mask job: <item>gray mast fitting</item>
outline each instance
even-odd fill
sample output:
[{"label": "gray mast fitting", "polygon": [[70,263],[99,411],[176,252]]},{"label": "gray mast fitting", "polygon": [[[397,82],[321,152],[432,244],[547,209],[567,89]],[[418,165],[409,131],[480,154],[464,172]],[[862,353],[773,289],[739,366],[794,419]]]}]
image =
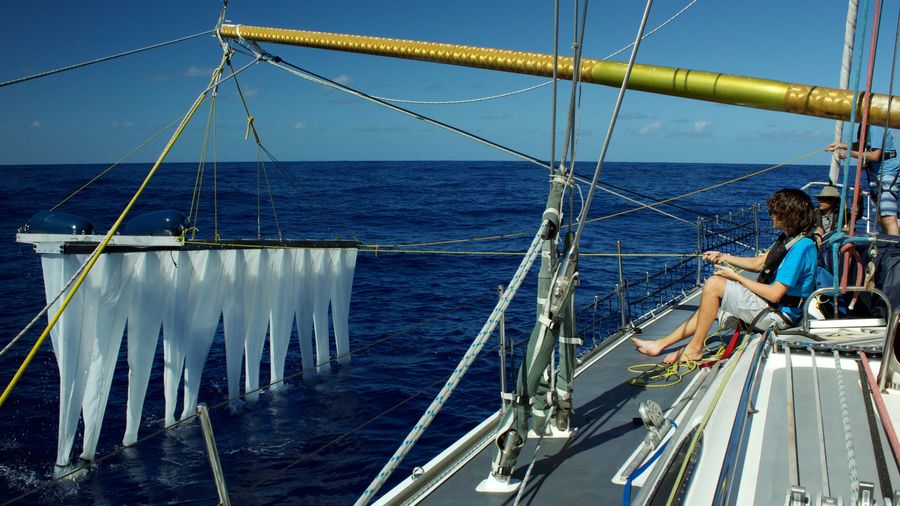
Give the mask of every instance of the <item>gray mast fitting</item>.
[{"label": "gray mast fitting", "polygon": [[[553,176],[543,219],[550,225],[543,239],[541,266],[538,281],[537,321],[529,339],[524,361],[520,366],[512,403],[504,413],[499,423],[490,477],[479,485],[477,490],[487,492],[512,492],[518,485],[509,482],[520,451],[527,436],[529,418],[534,415],[533,426],[542,431],[547,417],[554,408],[565,414],[559,422],[568,430],[568,413],[571,409],[571,385],[574,368],[574,335],[572,291],[577,271],[577,248],[571,245],[562,262],[558,260],[557,242],[561,218],[560,209],[565,187],[563,176]],[[550,392],[550,374],[546,374],[555,343],[563,336],[565,342],[560,353],[560,374],[557,378],[555,392]]]}]

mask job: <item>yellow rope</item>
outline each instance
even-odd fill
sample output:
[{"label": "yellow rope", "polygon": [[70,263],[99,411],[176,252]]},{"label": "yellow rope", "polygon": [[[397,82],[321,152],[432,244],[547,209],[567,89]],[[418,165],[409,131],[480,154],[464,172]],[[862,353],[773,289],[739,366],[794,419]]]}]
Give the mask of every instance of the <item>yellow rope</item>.
[{"label": "yellow rope", "polygon": [[[749,332],[744,332],[741,345],[736,349],[723,378],[703,418],[697,427],[685,454],[688,456],[692,454],[715,408],[739,361],[740,356],[742,355],[748,343]],[[676,479],[666,503],[667,506],[673,504],[677,495],[686,470],[689,463],[693,460],[689,458],[684,458]],[[765,343],[760,343],[761,346]]]},{"label": "yellow rope", "polygon": [[198,166],[188,217],[188,221],[191,225],[192,232],[191,237],[193,238],[197,230],[196,226],[199,213],[202,182],[205,166],[205,162],[208,150],[210,131],[214,121],[215,108],[216,102],[216,94],[213,94],[210,101],[210,107],[207,122],[205,129]]},{"label": "yellow rope", "polygon": [[[635,364],[627,368],[628,372],[639,375],[628,380],[628,384],[644,388],[651,388],[670,387],[679,384],[684,377],[698,368],[698,362],[690,359],[679,361],[672,364],[654,363]],[[685,369],[682,373],[681,369]]]},{"label": "yellow rope", "polygon": [[[790,160],[720,183],[689,192],[684,194],[608,215],[588,220],[584,223],[589,223],[609,219],[674,201],[744,180],[784,166],[805,158],[821,153],[824,150],[818,149],[817,150],[798,156]],[[382,244],[383,245],[366,244],[367,247],[407,248],[448,244],[485,241],[516,237],[530,234],[532,232],[518,232],[514,233],[479,237],[418,243]]]},{"label": "yellow rope", "polygon": [[[377,255],[381,253],[435,254],[436,255],[475,255],[486,256],[511,255],[522,256],[525,252],[502,251],[442,250],[402,249],[386,248],[381,245],[373,244],[360,245],[359,251],[375,253]],[[625,253],[621,254],[617,253],[580,253],[580,256],[593,257],[691,257],[701,256],[694,253]]]},{"label": "yellow rope", "polygon": [[[713,352],[708,345],[709,341],[715,337],[721,337],[724,330],[720,329],[706,337],[703,344],[704,354],[700,360],[684,359],[671,364],[657,363],[639,363],[627,367],[627,371],[639,375],[628,380],[629,384],[640,387],[647,388],[671,387],[680,383],[683,377],[697,369],[700,363],[713,362],[721,360],[727,346],[723,343]],[[686,370],[681,372],[682,367]]]},{"label": "yellow rope", "polygon": [[817,150],[804,154],[787,161],[720,183],[689,192],[681,195],[649,204],[626,210],[606,216],[586,220],[585,223],[589,223],[608,219],[644,209],[678,200],[730,184],[776,169],[794,162],[820,153],[825,150],[818,149]]},{"label": "yellow rope", "polygon": [[[36,355],[40,347],[65,310],[110,241],[141,194],[148,185],[150,181],[189,122],[207,94],[209,87],[207,87],[195,101],[170,139],[155,163],[140,186],[104,238],[91,255],[85,268],[38,339],[0,397],[0,408],[4,404],[12,390],[18,382],[26,369]],[[213,79],[209,86],[217,79],[225,64],[225,57],[213,74]]]},{"label": "yellow rope", "polygon": [[77,194],[101,178],[120,164],[129,158],[138,151],[158,137],[181,120],[181,118],[179,118],[169,124],[149,138],[141,144],[122,157],[106,169],[76,190],[71,193],[58,203],[48,210],[52,211],[56,209],[72,198]]}]

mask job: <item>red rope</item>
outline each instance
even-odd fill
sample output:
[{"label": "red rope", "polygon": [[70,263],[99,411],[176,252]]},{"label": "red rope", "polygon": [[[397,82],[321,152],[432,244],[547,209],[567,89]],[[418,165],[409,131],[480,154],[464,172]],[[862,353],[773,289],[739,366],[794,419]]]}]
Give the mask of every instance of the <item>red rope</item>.
[{"label": "red rope", "polygon": [[[869,364],[866,354],[860,350],[859,355],[863,364],[872,397],[882,422],[883,428],[891,447],[895,461],[900,467],[900,444],[889,414],[886,408],[874,375]],[[882,361],[881,367],[886,368],[890,359],[891,350],[883,350]]]},{"label": "red rope", "polygon": [[[872,37],[870,47],[869,61],[866,86],[863,98],[863,108],[858,148],[857,166],[851,212],[849,235],[854,237],[856,221],[858,216],[858,206],[860,193],[861,171],[866,162],[865,154],[866,138],[871,98],[871,91],[874,68],[882,0],[877,0],[873,20]],[[849,273],[848,263],[850,258],[849,252],[844,252],[844,259],[845,268],[841,280],[841,292],[846,292]]]}]

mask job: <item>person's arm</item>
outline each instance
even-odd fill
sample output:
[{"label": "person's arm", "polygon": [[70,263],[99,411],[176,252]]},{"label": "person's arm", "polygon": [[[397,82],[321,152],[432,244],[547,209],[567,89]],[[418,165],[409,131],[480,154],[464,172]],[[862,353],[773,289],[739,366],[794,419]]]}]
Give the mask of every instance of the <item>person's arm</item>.
[{"label": "person's arm", "polygon": [[[843,143],[831,143],[824,150],[835,152],[837,157],[842,160],[846,158],[847,146]],[[878,162],[882,161],[883,154],[881,149],[873,149],[864,152],[864,159],[867,161]],[[850,155],[855,158],[859,158],[859,152],[855,150],[850,150]]]},{"label": "person's arm", "polygon": [[745,277],[733,270],[729,268],[718,266],[714,274],[739,283],[755,294],[773,303],[778,303],[787,292],[789,287],[777,281],[770,285],[758,282]]},{"label": "person's arm", "polygon": [[765,261],[768,254],[768,251],[756,257],[740,257],[716,251],[708,251],[703,254],[704,259],[711,263],[716,264],[725,262],[738,268],[754,272],[761,272],[765,265]]}]

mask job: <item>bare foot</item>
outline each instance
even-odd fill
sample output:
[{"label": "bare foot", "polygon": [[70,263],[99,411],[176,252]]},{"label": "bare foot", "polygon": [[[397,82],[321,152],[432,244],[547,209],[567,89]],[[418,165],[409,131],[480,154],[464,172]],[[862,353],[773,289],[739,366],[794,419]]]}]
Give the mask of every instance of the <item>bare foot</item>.
[{"label": "bare foot", "polygon": [[695,353],[685,348],[666,355],[663,359],[663,363],[668,364],[673,364],[679,362],[685,362],[689,360],[698,361],[702,359],[702,352]]},{"label": "bare foot", "polygon": [[649,356],[653,356],[654,357],[660,354],[665,347],[659,341],[651,340],[643,340],[632,337],[631,339],[639,352]]}]

